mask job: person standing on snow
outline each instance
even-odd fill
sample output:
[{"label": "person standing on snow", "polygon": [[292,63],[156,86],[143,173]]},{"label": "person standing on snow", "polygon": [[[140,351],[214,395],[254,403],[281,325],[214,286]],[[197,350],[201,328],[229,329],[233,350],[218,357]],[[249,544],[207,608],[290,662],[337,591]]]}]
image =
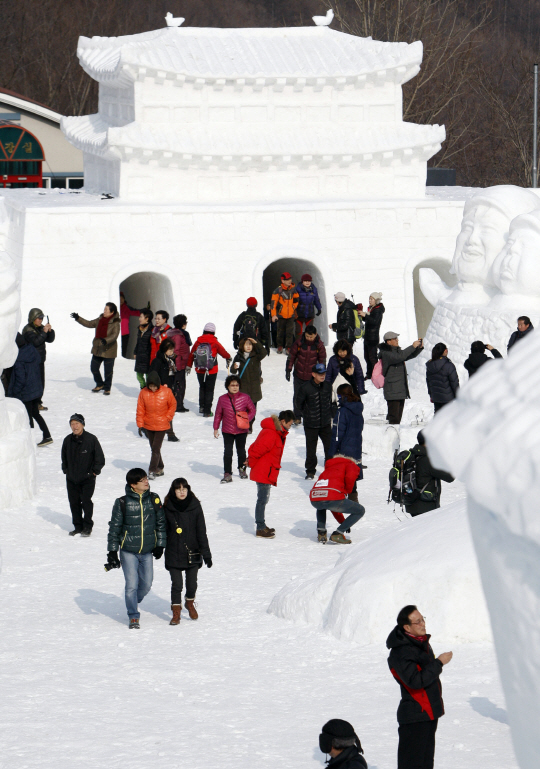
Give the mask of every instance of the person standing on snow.
[{"label": "person standing on snow", "polygon": [[[175,393],[177,371],[175,361],[175,345],[173,340],[169,338],[165,338],[161,343],[158,352],[156,356],[150,365],[150,372],[155,371],[158,373],[161,383],[169,388],[175,397],[176,401],[176,391]],[[172,420],[169,429],[167,432],[167,438],[169,442],[179,442],[179,438],[175,435]]]},{"label": "person standing on snow", "polygon": [[184,478],[177,478],[172,483],[164,502],[167,543],[165,550],[165,567],[169,572],[171,580],[171,609],[173,615],[169,625],[179,625],[181,616],[183,583],[182,572],[184,572],[186,585],[185,607],[193,621],[199,619],[195,604],[198,572],[204,562],[208,568],[212,568],[212,557],[208,541],[204,514],[199,500],[193,493],[189,484]]},{"label": "person standing on snow", "polygon": [[391,672],[401,688],[401,699],[397,712],[399,738],[398,753],[398,769],[430,769],[434,766],[435,736],[439,719],[444,713],[444,708],[440,678],[443,668],[452,658],[453,652],[442,653],[436,659],[429,642],[431,636],[426,633],[425,619],[420,613],[415,605],[407,605],[399,612],[396,626],[387,639],[386,645],[390,652],[388,663]]},{"label": "person standing on snow", "polygon": [[233,329],[233,343],[234,349],[238,349],[241,340],[250,338],[259,340],[269,355],[269,342],[266,322],[263,315],[256,310],[258,303],[256,297],[249,297],[246,302],[247,309],[240,313],[235,322]]},{"label": "person standing on snow", "polygon": [[153,328],[152,322],[153,316],[153,312],[147,309],[143,309],[140,314],[139,325],[137,332],[137,340],[134,351],[135,367],[136,376],[141,389],[146,386],[146,381],[145,376],[148,372],[150,367],[151,351],[151,335]]},{"label": "person standing on snow", "polygon": [[[151,589],[153,578],[153,558],[160,559],[167,543],[165,516],[159,496],[150,490],[149,481],[145,471],[141,468],[132,468],[126,475],[126,495],[115,500],[109,525],[107,562],[110,569],[122,567],[125,579],[125,599],[130,629],[140,629],[140,614],[138,606]],[[120,549],[120,560],[117,554]]]},{"label": "person standing on snow", "polygon": [[[95,335],[92,347],[91,371],[96,385],[91,392],[98,392],[103,391],[104,395],[110,395],[112,383],[115,358],[117,357],[117,338],[120,332],[120,318],[116,305],[109,301],[105,306],[102,314],[96,319],[89,321],[84,319],[77,313],[71,313],[71,317],[81,325],[87,328],[96,328]],[[100,368],[103,362],[104,368],[105,380],[101,377]]]},{"label": "person standing on snow", "polygon": [[[262,380],[261,361],[266,357],[267,353],[261,342],[252,338],[245,338],[240,340],[239,351],[235,357],[231,366],[231,374],[235,374],[239,376],[241,384],[240,391],[249,395],[256,409],[258,403],[262,398],[262,391],[261,384]],[[252,433],[252,419],[249,432]]]},{"label": "person standing on snow", "polygon": [[332,385],[325,380],[326,370],[325,364],[319,363],[312,367],[312,375],[310,380],[302,384],[298,391],[297,398],[297,407],[302,415],[306,444],[306,458],[305,463],[306,475],[305,479],[310,481],[314,478],[317,466],[317,444],[320,437],[324,448],[325,462],[329,455],[332,430],[331,426],[332,420]]},{"label": "person standing on snow", "polygon": [[121,329],[121,353],[122,357],[126,358],[130,335],[130,318],[132,317],[139,316],[141,311],[131,307],[126,303],[124,292],[120,291],[120,307]]},{"label": "person standing on snow", "polygon": [[373,369],[378,359],[378,352],[380,328],[385,310],[382,300],[382,293],[378,292],[371,292],[369,299],[369,306],[367,311],[360,311],[359,315],[363,318],[365,326],[364,341],[364,356],[366,364],[366,372],[365,379],[371,379]]},{"label": "person standing on snow", "polygon": [[[40,374],[44,391],[45,385],[45,364],[47,352],[46,348],[46,344],[54,342],[55,338],[55,332],[48,321],[45,325],[43,325],[44,313],[38,308],[32,308],[29,313],[28,318],[28,323],[23,329],[22,334],[26,343],[34,346],[40,355]],[[48,410],[40,400],[39,410]]]},{"label": "person standing on snow", "polygon": [[[494,359],[498,359],[502,358],[501,353],[490,344],[486,344],[481,341],[476,341],[471,344],[471,352],[469,356],[463,364],[469,375],[469,379],[474,374],[487,362]],[[485,353],[486,349],[491,352],[493,358],[489,358]]]},{"label": "person standing on snow", "polygon": [[338,307],[336,323],[329,324],[329,328],[336,333],[338,341],[346,340],[353,346],[356,339],[355,333],[356,323],[355,313],[356,306],[351,300],[347,299],[343,292],[337,292],[335,295],[335,300]]},{"label": "person standing on snow", "polygon": [[289,382],[293,371],[293,409],[295,417],[295,424],[300,424],[302,415],[297,403],[298,391],[303,384],[311,380],[313,367],[317,363],[326,364],[326,350],[314,325],[307,325],[304,333],[299,335],[291,347],[286,363],[286,378]]},{"label": "person standing on snow", "polygon": [[36,445],[43,447],[53,443],[48,427],[39,410],[39,405],[43,391],[43,387],[40,372],[40,356],[35,347],[26,343],[22,335],[17,332],[16,343],[19,349],[17,357],[12,368],[7,393],[8,397],[16,398],[22,401],[27,411],[31,428],[34,428],[34,419],[42,431],[42,440]]},{"label": "person standing on snow", "polygon": [[248,450],[248,459],[247,463],[250,468],[250,480],[257,483],[257,501],[255,509],[256,537],[270,539],[275,537],[275,529],[267,527],[265,520],[265,510],[269,500],[272,486],[276,486],[281,466],[281,461],[288,433],[294,421],[294,413],[289,410],[281,411],[279,416],[274,415],[261,421],[261,431]]},{"label": "person standing on snow", "polygon": [[246,465],[246,441],[251,421],[255,418],[256,409],[249,395],[240,391],[241,379],[236,375],[229,375],[225,381],[225,388],[227,392],[218,399],[213,425],[214,431],[214,438],[219,438],[219,427],[221,423],[224,446],[224,475],[221,483],[232,483],[232,470],[233,448],[236,443],[239,474],[241,479],[247,479]]},{"label": "person standing on snow", "polygon": [[[340,374],[353,388],[356,394],[360,396],[366,394],[364,379],[361,363],[357,356],[353,354],[353,347],[351,343],[345,340],[340,340],[335,343],[333,347],[333,353],[328,362],[326,378],[332,385]],[[351,362],[355,368],[352,377],[347,372]]]},{"label": "person standing on snow", "polygon": [[171,331],[171,327],[168,323],[169,317],[169,313],[163,309],[156,312],[154,320],[154,325],[151,336],[151,358],[150,362],[152,362],[156,356],[162,341],[167,337],[167,332]]},{"label": "person standing on snow", "polygon": [[332,719],[323,726],[319,739],[319,745],[321,752],[330,755],[330,760],[326,762],[328,767],[343,769],[369,769],[363,755],[363,750],[359,739],[350,723],[340,719]]},{"label": "person standing on snow", "polygon": [[66,477],[67,492],[74,528],[69,534],[74,536],[80,533],[82,537],[90,537],[93,527],[93,511],[94,507],[92,499],[97,477],[106,463],[103,451],[98,439],[92,434],[85,431],[85,421],[83,415],[76,413],[71,416],[69,421],[71,432],[63,441],[61,453],[61,462],[62,470]]},{"label": "person standing on snow", "polygon": [[406,511],[413,517],[440,508],[441,492],[441,480],[451,484],[454,480],[453,476],[446,472],[433,467],[430,461],[425,444],[425,440],[422,430],[417,435],[417,445],[410,450],[415,459],[416,477],[415,475],[417,489],[424,492],[415,501],[406,506]]},{"label": "person standing on snow", "polygon": [[332,458],[327,459],[324,470],[310,491],[310,502],[317,512],[317,522],[318,542],[327,543],[326,512],[328,508],[334,513],[340,513],[347,516],[332,534],[330,540],[338,544],[351,544],[351,540],[345,537],[345,533],[361,519],[365,513],[365,509],[358,501],[348,498],[356,487],[356,482],[361,472],[361,468],[355,460],[345,456],[337,455]]},{"label": "person standing on snow", "polygon": [[206,417],[213,417],[212,406],[215,386],[218,370],[217,354],[225,359],[228,368],[232,361],[231,357],[215,336],[216,327],[214,323],[207,323],[204,327],[204,332],[196,341],[191,350],[188,360],[186,370],[188,376],[191,372],[191,368],[194,362],[199,384],[199,413]]},{"label": "person standing on snow", "polygon": [[282,354],[284,346],[288,353],[294,338],[296,312],[299,300],[299,296],[289,271],[281,274],[281,284],[273,291],[271,302],[272,307],[271,310],[272,322],[277,324],[277,353]]},{"label": "person standing on snow", "polygon": [[307,326],[312,325],[315,315],[320,316],[322,308],[317,288],[313,285],[311,275],[307,274],[301,276],[301,281],[297,286],[299,300],[297,309],[296,330],[296,337],[299,338],[306,329]]},{"label": "person standing on snow", "polygon": [[382,371],[384,378],[383,394],[387,404],[388,412],[387,417],[389,424],[401,424],[405,400],[410,398],[407,373],[405,362],[418,356],[423,348],[423,340],[419,339],[403,350],[399,346],[399,334],[390,331],[385,333],[383,343],[379,345],[379,356],[382,361]]},{"label": "person standing on snow", "polygon": [[507,352],[520,340],[535,329],[529,317],[525,316],[520,316],[517,321],[517,330],[513,332],[509,340],[507,347]]},{"label": "person standing on snow", "polygon": [[173,317],[173,326],[175,327],[167,332],[167,338],[174,342],[175,350],[175,360],[176,370],[174,391],[177,402],[177,413],[186,413],[190,410],[184,407],[184,400],[186,388],[186,367],[190,351],[191,341],[185,329],[187,324],[187,319],[185,315],[181,314]]},{"label": "person standing on snow", "polygon": [[450,402],[456,398],[459,387],[459,380],[456,367],[448,357],[448,350],[445,344],[441,342],[434,345],[432,352],[432,359],[426,363],[426,382],[429,396],[434,406],[435,413],[446,404]]},{"label": "person standing on snow", "polygon": [[137,428],[143,429],[149,441],[151,450],[151,456],[148,474],[150,480],[164,475],[164,465],[161,453],[161,449],[164,438],[169,429],[176,410],[176,400],[171,390],[166,385],[162,385],[160,378],[156,371],[152,371],[148,374],[146,387],[140,391],[137,404],[136,418]]}]

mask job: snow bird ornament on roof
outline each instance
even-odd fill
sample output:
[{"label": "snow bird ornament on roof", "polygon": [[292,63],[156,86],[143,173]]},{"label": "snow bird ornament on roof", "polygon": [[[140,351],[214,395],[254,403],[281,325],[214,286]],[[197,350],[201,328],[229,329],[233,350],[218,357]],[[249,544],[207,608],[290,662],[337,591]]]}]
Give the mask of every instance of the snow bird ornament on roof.
[{"label": "snow bird ornament on roof", "polygon": [[174,17],[169,11],[165,17],[167,27],[178,27],[182,25],[186,18],[180,17]]},{"label": "snow bird ornament on roof", "polygon": [[315,25],[320,26],[329,26],[334,18],[334,13],[332,9],[329,9],[325,16],[316,16],[312,17]]}]

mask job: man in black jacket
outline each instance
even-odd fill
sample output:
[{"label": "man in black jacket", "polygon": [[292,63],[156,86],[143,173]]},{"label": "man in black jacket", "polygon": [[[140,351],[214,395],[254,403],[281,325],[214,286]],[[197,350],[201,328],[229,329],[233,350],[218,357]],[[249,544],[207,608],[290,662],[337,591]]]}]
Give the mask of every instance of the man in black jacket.
[{"label": "man in black jacket", "polygon": [[439,718],[445,713],[441,686],[439,678],[444,666],[452,659],[453,652],[445,652],[436,658],[429,643],[430,635],[426,634],[425,619],[414,605],[407,605],[398,613],[397,625],[388,637],[386,644],[390,651],[388,663],[391,672],[401,688],[401,699],[397,713],[399,738],[398,755],[398,769],[434,769],[435,735]]},{"label": "man in black jacket", "polygon": [[264,316],[258,312],[256,308],[258,303],[256,297],[249,297],[246,302],[247,309],[240,313],[235,322],[233,330],[233,347],[238,350],[240,340],[243,338],[254,338],[261,342],[269,355],[269,343],[267,325]]},{"label": "man in black jacket", "polygon": [[319,437],[323,444],[325,456],[325,463],[329,456],[332,433],[331,423],[332,419],[332,384],[325,380],[326,368],[325,363],[318,363],[312,367],[312,376],[310,380],[305,382],[298,390],[296,402],[298,411],[302,414],[306,444],[306,459],[305,463],[306,473],[305,480],[314,480],[317,465],[317,445]]},{"label": "man in black jacket", "polygon": [[[40,373],[43,389],[45,388],[45,363],[47,351],[46,344],[54,342],[55,338],[55,332],[52,328],[50,322],[43,325],[44,313],[38,308],[32,308],[29,313],[28,318],[28,323],[23,329],[22,334],[26,343],[34,346],[40,355]],[[40,398],[39,410],[47,410]]]},{"label": "man in black jacket", "polygon": [[73,520],[74,530],[70,532],[70,537],[80,533],[84,538],[91,535],[93,524],[93,503],[92,498],[95,488],[96,476],[100,474],[101,470],[105,464],[105,458],[100,443],[94,435],[85,431],[85,420],[81,414],[75,413],[70,418],[70,425],[72,433],[64,439],[61,452],[62,470],[66,476],[67,493]]},{"label": "man in black jacket", "polygon": [[336,323],[329,324],[329,328],[336,332],[337,340],[345,339],[353,345],[356,339],[355,335],[356,319],[354,313],[356,306],[351,300],[347,299],[343,292],[339,292],[335,294],[335,300],[338,307]]},{"label": "man in black jacket", "polygon": [[509,340],[507,347],[507,351],[509,352],[511,348],[515,345],[515,343],[534,330],[534,327],[529,317],[527,316],[519,316],[517,323],[517,330],[513,332]]}]

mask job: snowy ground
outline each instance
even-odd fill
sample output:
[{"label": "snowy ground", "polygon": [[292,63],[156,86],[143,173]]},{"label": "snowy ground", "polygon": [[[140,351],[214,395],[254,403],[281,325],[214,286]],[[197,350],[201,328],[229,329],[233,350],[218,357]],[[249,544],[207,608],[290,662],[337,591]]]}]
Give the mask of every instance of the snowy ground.
[{"label": "snowy ground", "polygon": [[[304,480],[304,445],[301,427],[290,434],[277,490],[273,490],[266,521],[278,531],[273,541],[255,541],[253,517],[256,486],[235,476],[233,484],[221,487],[222,441],[213,439],[211,421],[198,417],[195,377],[189,378],[186,403],[192,412],[174,418],[180,444],[164,444],[165,476],[151,485],[163,498],[173,477],[187,476],[205,511],[214,566],[200,571],[198,598],[199,622],[189,622],[184,611],[180,627],[169,627],[170,581],[162,560],[155,563],[154,589],[141,605],[141,631],[128,631],[121,571],[105,572],[107,523],[114,498],[123,494],[127,469],[148,464],[148,443],[136,435],[135,410],[138,387],[131,361],[117,360],[111,397],[91,393],[90,355],[59,357],[52,346],[47,364],[46,417],[56,443],[38,453],[38,495],[25,508],[5,511],[0,518],[2,561],[0,613],[1,627],[0,765],[1,769],[105,767],[191,767],[195,769],[259,769],[316,767],[324,764],[317,740],[321,724],[334,716],[351,720],[361,738],[370,769],[390,769],[396,765],[398,688],[388,672],[385,648],[344,643],[311,628],[283,621],[265,612],[273,596],[289,579],[329,568],[339,556],[340,546],[317,545],[314,516],[307,497],[310,484]],[[516,768],[493,649],[489,644],[454,647],[454,658],[443,674],[446,714],[438,726],[437,769]],[[71,520],[60,462],[61,441],[69,431],[68,418],[75,411],[85,414],[88,430],[98,435],[108,462],[97,484],[92,538],[70,538]],[[359,490],[367,514],[352,532],[354,543],[399,523],[386,502],[388,461],[365,459],[369,466]],[[264,399],[259,406],[259,418],[290,406],[292,388],[283,377],[284,359],[274,353],[264,364]],[[444,489],[445,503],[463,497],[463,487],[457,483]],[[223,372],[219,375],[216,393],[223,393]],[[433,638],[436,654],[445,651]]]}]

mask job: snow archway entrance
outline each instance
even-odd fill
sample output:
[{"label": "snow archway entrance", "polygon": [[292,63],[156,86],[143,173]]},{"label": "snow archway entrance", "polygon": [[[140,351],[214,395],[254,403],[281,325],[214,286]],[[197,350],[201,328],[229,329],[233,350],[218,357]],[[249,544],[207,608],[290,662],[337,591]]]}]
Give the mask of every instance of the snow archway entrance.
[{"label": "snow archway entrance", "polygon": [[[172,325],[172,318],[174,314],[174,303],[173,292],[170,280],[165,275],[153,272],[136,272],[122,281],[118,289],[124,293],[127,304],[134,308],[144,308],[150,303],[150,308],[154,314],[159,310],[166,310],[170,315]],[[127,352],[127,357],[132,358],[136,340],[136,332],[138,324],[138,317],[133,316],[130,320],[130,339]]]},{"label": "snow archway entrance", "polygon": [[437,258],[431,258],[418,263],[413,270],[414,305],[416,318],[417,332],[419,338],[425,337],[426,333],[434,312],[434,308],[426,298],[422,292],[419,281],[419,271],[423,268],[431,268],[436,272],[449,287],[453,287],[457,281],[456,276],[450,273],[450,269],[451,263],[443,259]]},{"label": "snow archway entrance", "polygon": [[295,257],[282,257],[269,264],[263,272],[263,295],[265,307],[270,301],[274,289],[280,285],[281,280],[280,276],[284,272],[289,272],[296,283],[300,282],[301,275],[307,273],[312,276],[313,284],[317,287],[322,307],[322,311],[319,317],[315,316],[314,322],[321,339],[326,346],[328,342],[328,328],[325,281],[319,268],[311,260]]}]

